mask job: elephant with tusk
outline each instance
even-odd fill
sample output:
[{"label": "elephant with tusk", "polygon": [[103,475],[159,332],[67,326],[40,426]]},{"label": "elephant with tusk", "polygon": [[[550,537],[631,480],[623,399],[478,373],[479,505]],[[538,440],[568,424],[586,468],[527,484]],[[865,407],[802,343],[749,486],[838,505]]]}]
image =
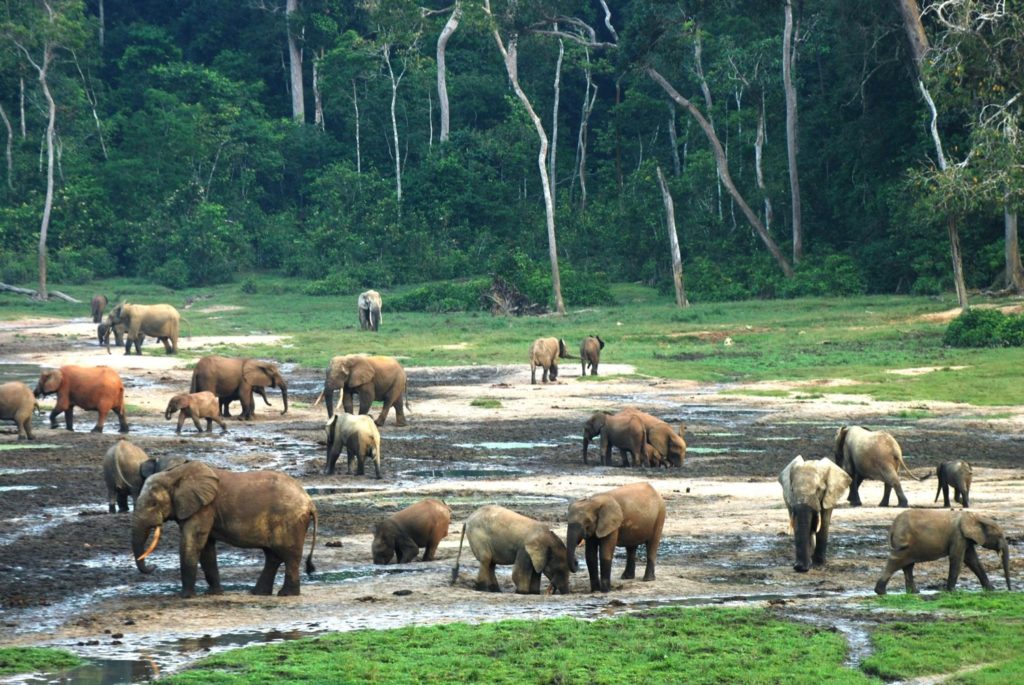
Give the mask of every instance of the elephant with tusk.
[{"label": "elephant with tusk", "polygon": [[369,330],[377,332],[382,319],[381,311],[382,307],[382,299],[380,293],[375,290],[367,290],[360,294],[357,299],[357,307],[361,330]]},{"label": "elephant with tusk", "polygon": [[778,478],[789,514],[790,526],[794,534],[795,556],[794,571],[807,572],[811,565],[820,566],[825,564],[832,512],[838,501],[847,490],[852,480],[848,474],[827,458],[816,460],[804,460],[802,456],[797,456],[783,470]]}]

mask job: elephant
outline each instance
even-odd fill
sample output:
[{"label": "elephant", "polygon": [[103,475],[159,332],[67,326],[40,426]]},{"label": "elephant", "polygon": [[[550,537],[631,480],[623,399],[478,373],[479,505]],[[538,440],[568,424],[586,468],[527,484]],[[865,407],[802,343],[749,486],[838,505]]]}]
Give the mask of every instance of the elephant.
[{"label": "elephant", "polygon": [[516,594],[539,594],[541,574],[549,579],[552,591],[569,594],[569,565],[566,547],[562,540],[542,523],[497,505],[487,505],[475,510],[463,525],[458,555],[452,574],[452,584],[457,580],[463,542],[468,536],[471,549],[480,565],[475,587],[479,590],[501,592],[494,570],[497,564],[513,564],[512,579]]},{"label": "elephant", "polygon": [[391,357],[380,356],[345,355],[333,357],[326,370],[324,390],[313,405],[325,400],[328,417],[333,416],[335,411],[334,394],[337,389],[342,389],[341,404],[345,413],[353,413],[353,395],[359,395],[359,414],[368,414],[373,401],[381,400],[383,404],[382,410],[376,421],[377,426],[383,426],[393,405],[396,412],[396,426],[406,426],[405,418],[407,377],[405,371],[397,360]]},{"label": "elephant", "polygon": [[962,504],[963,508],[969,508],[969,491],[971,486],[973,471],[971,466],[967,461],[961,460],[943,462],[937,468],[938,485],[934,502],[938,500],[939,492],[943,494],[945,509],[950,507],[949,489],[951,485],[954,490],[954,501]]},{"label": "elephant", "polygon": [[898,500],[898,506],[904,508],[909,505],[899,479],[898,470],[901,466],[910,477],[919,480],[909,469],[903,459],[901,448],[893,436],[886,432],[869,430],[859,426],[843,426],[836,431],[835,440],[834,461],[851,476],[852,480],[848,497],[851,506],[862,506],[859,491],[860,484],[866,479],[881,480],[885,485],[883,498],[878,506],[889,506],[890,494],[894,489]]},{"label": "elephant", "polygon": [[179,412],[176,433],[180,434],[186,418],[191,418],[198,432],[203,432],[200,419],[206,419],[207,424],[206,428],[207,432],[212,432],[212,423],[216,422],[222,429],[222,434],[227,432],[226,423],[219,417],[219,400],[212,392],[203,391],[195,393],[183,393],[173,396],[170,400],[165,411],[165,419],[170,419],[174,412]]},{"label": "elephant", "polygon": [[111,322],[115,325],[120,324],[124,326],[126,331],[125,346],[125,354],[130,354],[133,343],[137,354],[141,354],[141,346],[146,335],[154,337],[163,342],[166,354],[176,354],[179,336],[180,315],[176,308],[168,304],[140,305],[121,303],[111,311]]},{"label": "elephant", "polygon": [[[213,468],[201,462],[191,461],[157,473],[147,478],[134,508],[132,523],[132,547],[138,570],[149,574],[156,568],[143,562],[158,544],[162,525],[167,520],[177,521],[181,532],[180,555],[182,598],[195,596],[197,564],[201,565],[208,587],[208,594],[223,594],[217,563],[216,545],[219,541],[236,547],[263,549],[265,564],[252,593],[258,595],[272,595],[275,577],[281,564],[285,564],[285,580],[278,596],[300,595],[300,563],[309,522],[313,522],[313,536],[305,566],[307,575],[315,571],[312,559],[317,533],[317,512],[314,503],[298,481],[287,475],[272,471],[237,472]],[[144,545],[152,531],[155,535],[149,546]]]},{"label": "elephant", "polygon": [[347,449],[347,474],[351,474],[353,457],[357,459],[356,475],[364,475],[366,458],[373,459],[376,478],[381,479],[380,461],[381,457],[379,430],[374,421],[367,415],[354,416],[339,411],[326,422],[327,440],[327,451],[326,474],[333,474],[338,457],[343,447]]},{"label": "elephant", "polygon": [[221,416],[229,416],[228,405],[235,400],[240,400],[242,407],[241,419],[246,420],[252,419],[254,412],[253,392],[262,394],[265,402],[269,405],[263,388],[267,386],[281,390],[284,407],[281,414],[288,413],[288,392],[287,383],[281,374],[277,365],[272,362],[254,359],[210,355],[199,359],[193,371],[190,387],[190,393],[209,391],[218,396]]},{"label": "elephant", "polygon": [[600,448],[602,464],[611,465],[613,447],[619,448],[622,458],[622,466],[629,466],[628,453],[633,455],[634,465],[645,458],[646,432],[643,423],[639,417],[632,413],[620,413],[606,417],[600,434],[601,438]]},{"label": "elephant", "polygon": [[686,443],[684,438],[686,426],[681,424],[678,429],[673,429],[671,425],[664,421],[645,412],[629,407],[619,412],[623,414],[631,413],[639,417],[645,427],[645,440],[652,447],[648,452],[655,453],[662,459],[667,461],[670,466],[681,466],[685,459],[686,449]]},{"label": "elephant", "polygon": [[381,311],[382,305],[382,300],[380,294],[375,290],[367,290],[359,295],[357,301],[358,314],[360,323],[361,330],[371,330],[375,332],[379,330],[379,326],[382,319]]},{"label": "elephant", "polygon": [[57,428],[57,416],[64,412],[67,430],[73,431],[73,410],[75,406],[98,412],[98,420],[91,432],[102,432],[108,412],[112,410],[118,416],[120,433],[127,433],[129,429],[125,413],[123,384],[116,370],[106,366],[88,367],[66,365],[54,370],[42,371],[34,392],[36,399],[56,392],[57,400],[54,408],[50,414],[51,428]]},{"label": "elephant", "polygon": [[581,376],[587,375],[587,368],[590,367],[590,375],[597,375],[601,352],[606,343],[598,336],[588,336],[582,341],[580,346]]},{"label": "elephant", "polygon": [[531,374],[531,384],[536,384],[536,368],[542,367],[542,383],[556,382],[558,374],[558,358],[572,358],[567,352],[564,340],[558,338],[550,337],[548,338],[539,338],[533,341],[529,350]]},{"label": "elephant", "polygon": [[104,295],[98,294],[93,296],[91,303],[91,310],[93,323],[101,323],[104,311],[108,303],[108,298]]},{"label": "elephant", "polygon": [[128,512],[127,500],[130,495],[134,503],[138,498],[144,482],[150,475],[187,461],[180,457],[169,457],[151,458],[142,449],[125,439],[121,439],[105,453],[103,463],[103,472],[108,495],[108,513]]},{"label": "elephant", "polygon": [[33,411],[36,407],[36,400],[31,389],[24,383],[16,381],[0,384],[0,420],[13,420],[17,427],[18,435],[18,440],[34,440],[31,423]]},{"label": "elephant", "polygon": [[417,558],[421,547],[425,548],[422,561],[433,561],[439,543],[447,536],[451,517],[451,510],[442,500],[426,498],[378,522],[374,529],[372,548],[373,564],[387,565],[395,556],[399,564],[411,562]]},{"label": "elephant", "polygon": [[[230,417],[230,404],[236,400],[240,401],[240,397],[236,397],[219,402],[219,407],[220,415],[226,417]],[[252,386],[252,392],[254,396],[259,395],[263,400],[266,406],[273,406],[268,397],[266,392],[266,388],[262,386]]]},{"label": "elephant", "polygon": [[626,547],[627,561],[621,579],[634,579],[637,547],[642,544],[646,547],[646,567],[643,581],[655,581],[655,565],[666,514],[665,503],[660,494],[648,483],[634,483],[600,493],[572,502],[568,509],[566,544],[569,551],[569,570],[576,573],[578,566],[575,551],[581,542],[585,542],[586,561],[589,574],[591,591],[609,592],[612,561],[615,547]]},{"label": "elephant", "polygon": [[108,313],[106,320],[97,326],[97,333],[98,345],[106,347],[108,355],[110,352],[110,337],[112,331],[115,338],[115,344],[119,347],[124,345],[124,338],[125,328],[123,324],[114,324]]},{"label": "elephant", "polygon": [[1001,527],[991,519],[973,512],[932,509],[913,509],[901,513],[894,519],[889,532],[890,555],[885,568],[875,587],[876,594],[884,595],[890,577],[898,570],[903,569],[907,593],[918,593],[912,573],[915,563],[949,557],[949,570],[945,588],[953,592],[964,562],[974,572],[985,590],[994,589],[977,555],[976,545],[1000,552],[1007,590],[1011,590],[1008,542]]},{"label": "elephant", "polygon": [[852,477],[829,459],[807,460],[798,455],[783,469],[778,478],[789,514],[790,526],[794,533],[795,557],[794,570],[803,573],[808,571],[811,565],[820,566],[825,564],[832,511],[852,482]]},{"label": "elephant", "polygon": [[603,411],[599,411],[593,413],[584,424],[583,433],[583,446],[582,451],[583,463],[587,465],[587,453],[589,445],[594,438],[599,436],[607,418],[613,414],[611,412]]}]

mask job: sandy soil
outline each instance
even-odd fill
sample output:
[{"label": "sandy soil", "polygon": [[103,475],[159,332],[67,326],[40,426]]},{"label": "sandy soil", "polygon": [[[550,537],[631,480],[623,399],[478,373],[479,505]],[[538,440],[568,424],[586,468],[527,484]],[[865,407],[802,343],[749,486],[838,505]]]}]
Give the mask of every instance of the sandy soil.
[{"label": "sandy soil", "polygon": [[[129,549],[129,514],[108,514],[100,467],[103,452],[118,438],[113,424],[101,435],[88,433],[96,414],[76,411],[76,433],[49,429],[42,415],[36,419],[37,442],[28,449],[7,450],[17,441],[11,424],[0,425],[0,643],[58,644],[92,657],[150,660],[162,667],[176,667],[214,648],[335,629],[563,615],[595,617],[662,603],[764,603],[798,616],[834,617],[853,610],[851,598],[870,593],[887,553],[884,533],[898,510],[876,506],[883,486],[869,480],[861,489],[865,507],[836,509],[828,566],[801,575],[792,571],[793,550],[777,475],[793,456],[827,457],[837,425],[853,422],[890,430],[902,444],[908,464],[920,476],[947,458],[967,458],[976,466],[971,505],[1001,521],[1011,539],[1014,584],[1024,581],[1023,409],[1018,407],[985,409],[949,403],[878,403],[856,394],[807,399],[808,388],[835,384],[837,380],[750,386],[793,390],[789,399],[726,395],[737,388],[653,379],[578,379],[578,368],[566,364],[558,384],[530,386],[528,367],[411,368],[409,425],[398,428],[391,417],[383,429],[384,479],[323,474],[323,410],[309,406],[323,383],[321,370],[286,368],[293,407],[284,417],[272,390],[273,408],[258,404],[255,422],[230,421],[228,435],[176,434],[161,414],[168,398],[188,386],[188,363],[221,338],[189,340],[177,357],[108,355],[95,345],[93,324],[34,321],[0,324],[0,371],[70,363],[110,364],[125,378],[132,440],[152,455],[181,454],[233,469],[277,468],[299,478],[313,495],[321,515],[314,576],[304,581],[299,598],[253,597],[247,593],[262,563],[259,551],[220,549],[226,596],[178,599],[177,526],[168,524],[156,555],[157,573],[142,577],[134,568]],[[547,522],[562,536],[570,499],[636,481],[650,481],[667,501],[668,514],[654,582],[616,579],[623,560],[616,558],[612,593],[591,595],[585,569],[574,576],[570,596],[518,596],[511,593],[510,569],[501,569],[502,594],[481,593],[471,589],[477,566],[467,545],[456,585],[449,586],[462,521],[478,506],[496,502]],[[581,463],[580,430],[590,412],[631,404],[687,427],[688,456],[682,468],[663,470],[608,467]],[[426,496],[441,497],[453,508],[453,523],[436,561],[375,568],[369,561],[373,522]],[[903,480],[912,507],[934,507],[935,477],[920,483]],[[918,565],[918,585],[937,589],[946,576],[945,562]],[[927,409],[932,418],[907,422],[893,417],[906,408]],[[998,558],[983,550],[982,560],[998,585]],[[601,362],[603,374],[632,372],[612,359]],[[497,398],[502,406],[493,410],[470,405],[477,398]],[[977,579],[966,570],[959,587],[978,589]],[[895,577],[889,589],[902,592],[902,579]]]}]

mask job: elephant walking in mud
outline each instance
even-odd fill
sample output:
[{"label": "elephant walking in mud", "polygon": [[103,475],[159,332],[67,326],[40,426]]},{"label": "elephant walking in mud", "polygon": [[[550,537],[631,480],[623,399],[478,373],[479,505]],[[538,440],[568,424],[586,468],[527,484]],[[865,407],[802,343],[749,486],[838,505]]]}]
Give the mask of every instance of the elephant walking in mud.
[{"label": "elephant walking in mud", "polygon": [[907,508],[908,502],[899,479],[898,470],[902,467],[908,475],[916,480],[922,480],[911,472],[903,459],[901,448],[891,434],[881,431],[873,431],[857,426],[843,426],[837,430],[835,437],[834,461],[852,477],[848,499],[852,506],[862,506],[858,488],[865,479],[881,480],[885,485],[883,498],[878,506],[889,506],[891,492],[895,490],[899,507]]},{"label": "elephant walking in mud", "polygon": [[73,430],[73,411],[75,406],[98,412],[98,420],[92,432],[102,432],[107,415],[111,410],[118,416],[120,432],[127,433],[129,428],[126,418],[124,404],[124,387],[120,377],[115,370],[105,366],[95,367],[84,367],[73,365],[66,365],[54,370],[42,371],[33,394],[38,399],[50,394],[57,394],[55,408],[50,413],[50,428],[57,428],[57,417],[64,412],[66,425],[69,431]]},{"label": "elephant walking in mud", "polygon": [[939,494],[942,493],[944,500],[943,508],[949,508],[951,504],[948,488],[952,487],[954,491],[954,501],[962,504],[963,508],[969,508],[969,493],[973,476],[973,470],[970,464],[963,460],[942,462],[937,468],[938,485],[934,501],[938,500]]},{"label": "elephant walking in mud", "polygon": [[794,534],[795,556],[794,570],[802,573],[808,571],[811,565],[820,566],[825,564],[832,512],[838,501],[847,490],[852,480],[848,474],[827,458],[805,461],[802,456],[797,456],[783,469],[778,478],[789,514],[791,528]]},{"label": "elephant walking in mud", "polygon": [[18,433],[18,440],[34,440],[31,423],[33,411],[36,407],[36,400],[31,389],[23,383],[16,381],[0,384],[0,420],[13,420],[17,427]]}]

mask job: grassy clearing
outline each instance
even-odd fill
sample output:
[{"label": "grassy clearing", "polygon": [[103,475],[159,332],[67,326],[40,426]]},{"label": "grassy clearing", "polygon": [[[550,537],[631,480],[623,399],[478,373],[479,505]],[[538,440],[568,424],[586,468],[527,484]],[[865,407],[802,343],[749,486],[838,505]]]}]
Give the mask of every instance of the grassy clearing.
[{"label": "grassy clearing", "polygon": [[34,673],[54,673],[74,667],[85,663],[78,656],[62,650],[41,648],[0,648],[0,676],[7,676]]},{"label": "grassy clearing", "polygon": [[[493,317],[485,313],[424,313],[388,312],[387,297],[402,290],[384,293],[384,318],[380,334],[359,332],[352,293],[328,298],[301,294],[302,282],[256,275],[257,293],[243,293],[238,284],[175,292],[122,278],[64,290],[84,301],[80,306],[59,302],[42,304],[8,294],[0,294],[0,318],[86,316],[92,292],[103,291],[115,301],[122,298],[143,302],[168,301],[180,306],[187,297],[205,297],[183,312],[183,332],[195,335],[284,334],[292,338],[279,344],[250,347],[219,345],[210,352],[263,356],[320,369],[337,353],[366,352],[399,356],[407,366],[477,364],[525,364],[529,343],[537,337],[553,335],[564,337],[571,352],[585,335],[599,334],[608,342],[601,359],[606,364],[632,364],[641,375],[719,383],[770,380],[850,379],[849,386],[805,389],[810,395],[840,393],[865,395],[884,400],[943,400],[985,405],[1024,404],[1024,388],[1016,375],[1024,360],[1024,348],[956,349],[941,346],[945,324],[921,317],[955,307],[952,299],[883,296],[697,304],[683,311],[651,289],[633,285],[615,285],[616,306],[582,309],[561,318],[552,316],[517,318]],[[576,360],[563,360],[562,378],[576,380]],[[891,369],[934,367],[933,371],[908,375],[890,374]],[[147,345],[146,354],[160,354],[155,345]]]},{"label": "grassy clearing", "polygon": [[303,683],[326,682],[379,683],[714,683],[733,682],[756,683],[798,682],[863,683],[874,681],[857,672],[842,667],[846,649],[842,635],[792,622],[774,619],[762,610],[702,609],[667,609],[635,617],[586,621],[565,618],[536,621],[511,621],[473,626],[460,624],[381,631],[365,630],[264,647],[236,650],[206,660],[197,668],[167,679],[167,683]]}]

